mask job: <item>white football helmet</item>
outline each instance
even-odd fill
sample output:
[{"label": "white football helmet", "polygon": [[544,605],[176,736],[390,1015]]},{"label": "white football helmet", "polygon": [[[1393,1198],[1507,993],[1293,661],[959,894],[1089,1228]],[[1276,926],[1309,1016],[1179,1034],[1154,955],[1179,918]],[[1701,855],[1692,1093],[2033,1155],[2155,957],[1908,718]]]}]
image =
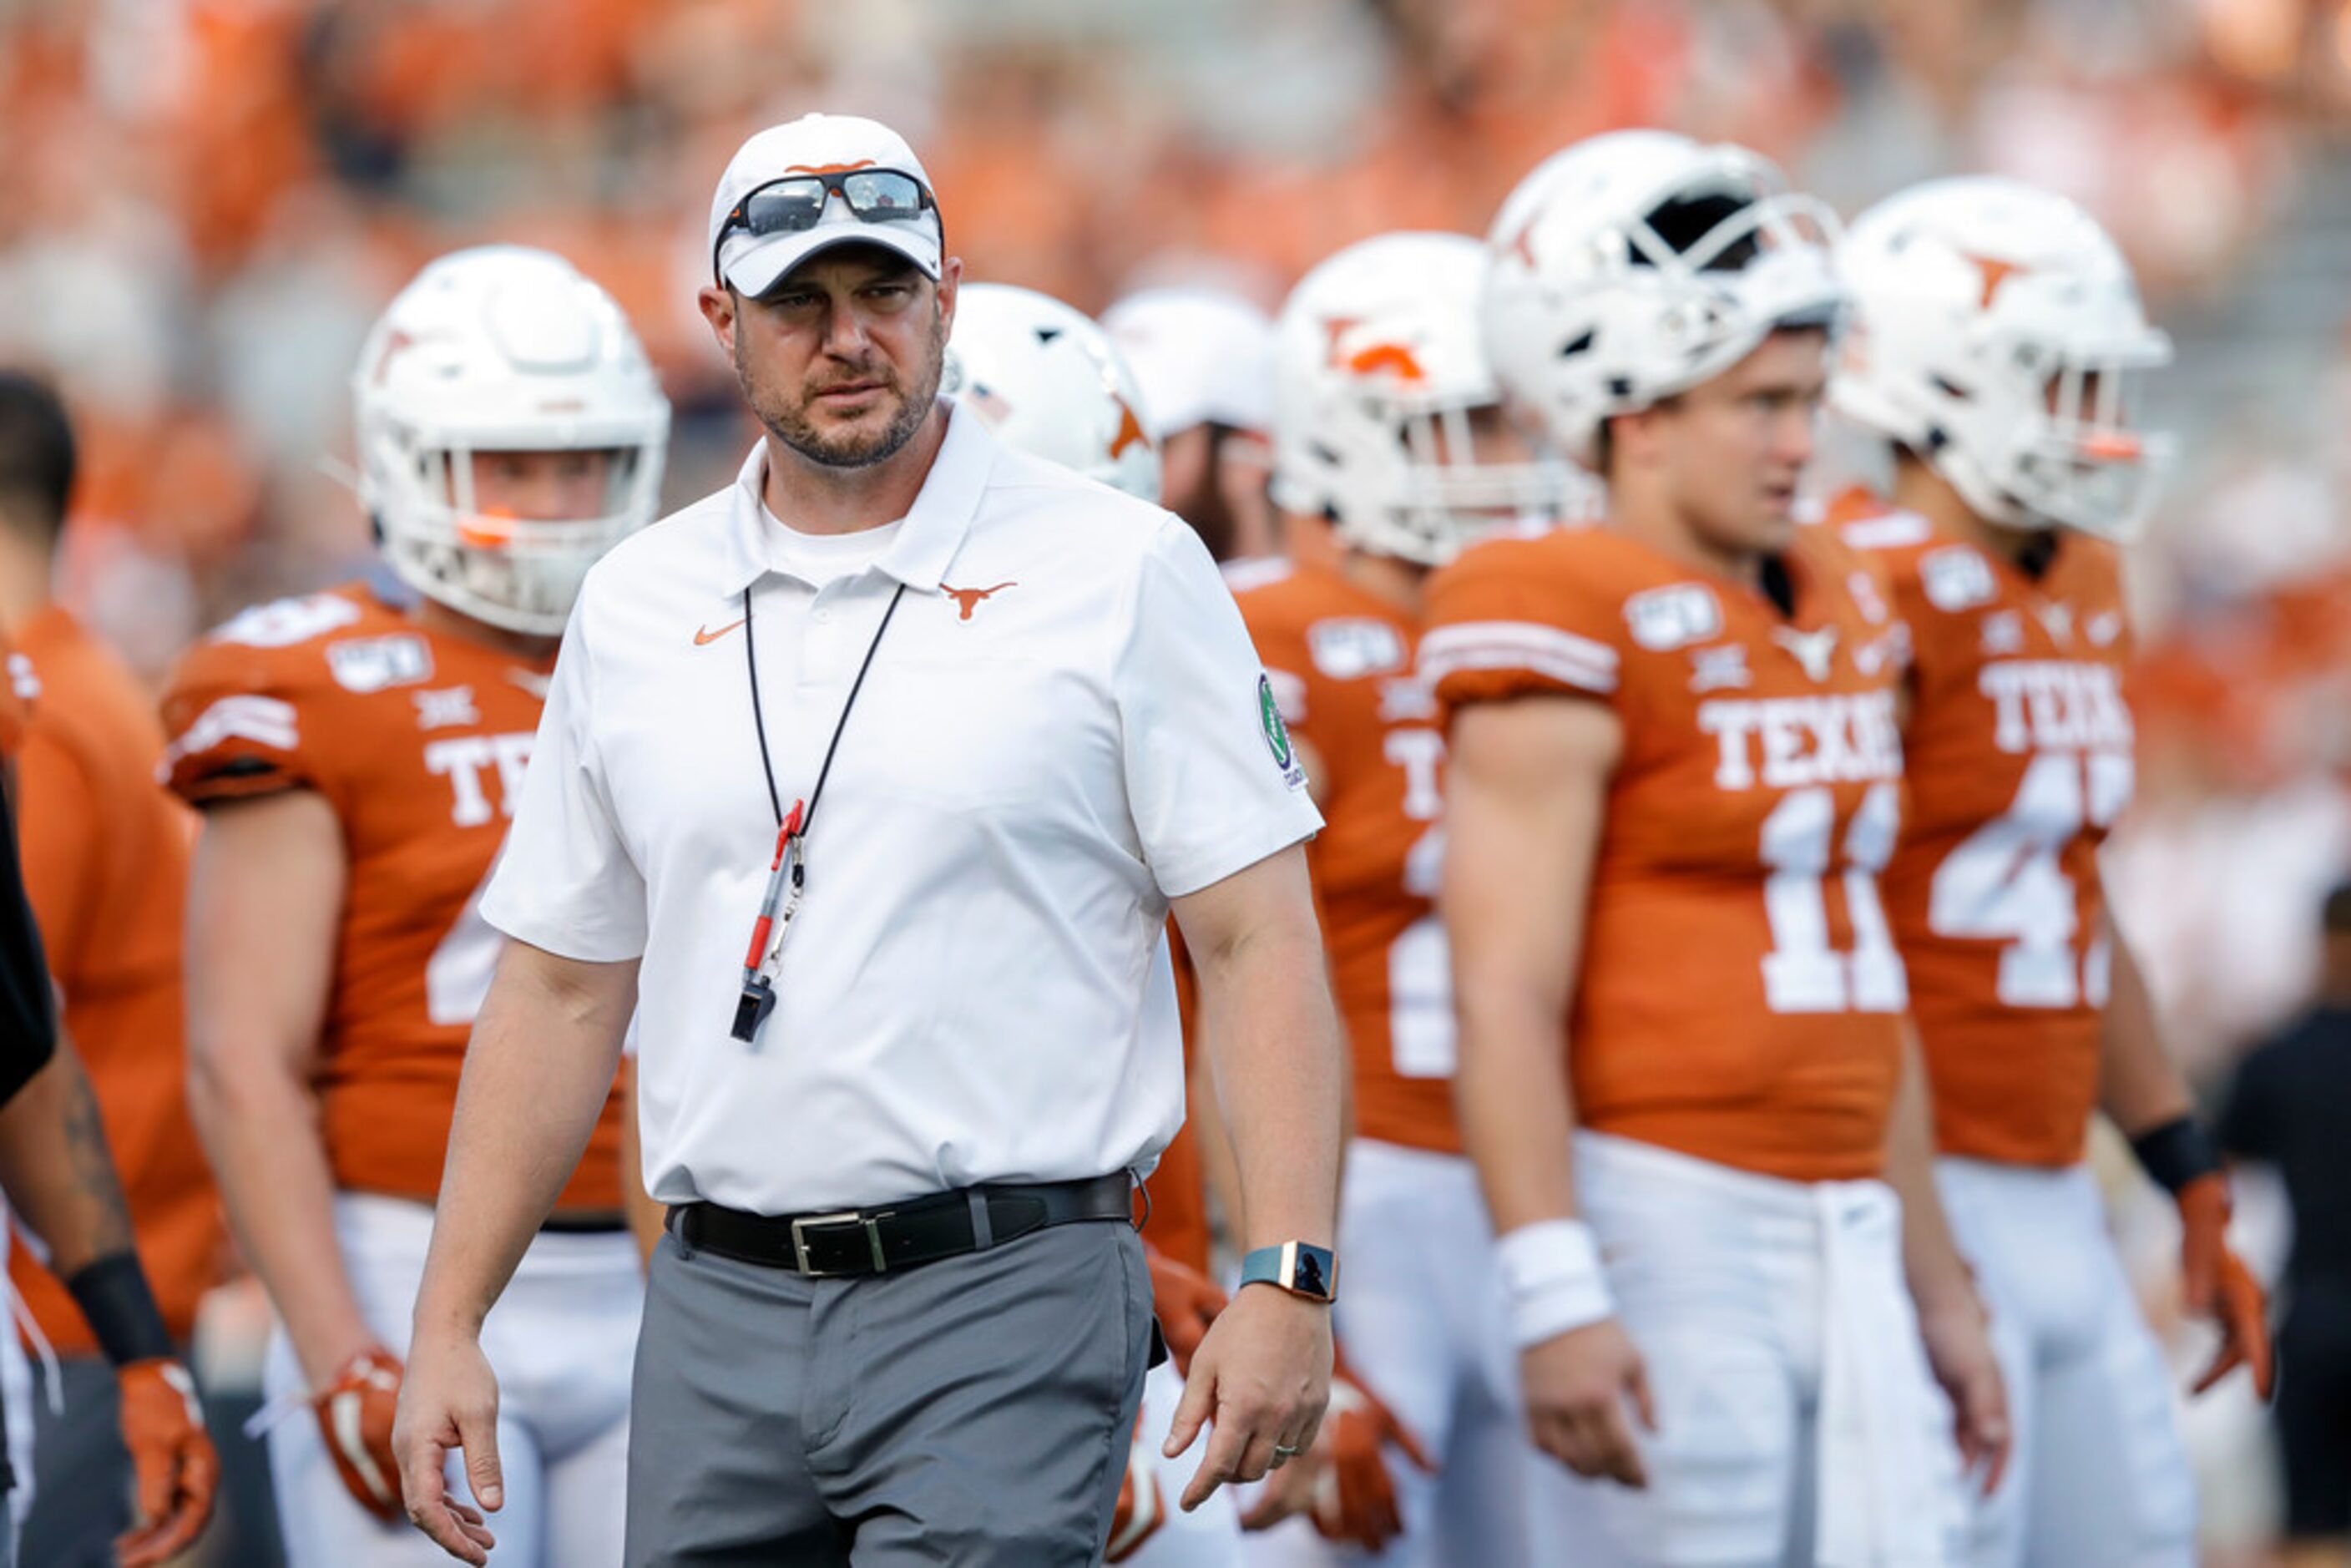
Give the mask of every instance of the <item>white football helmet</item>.
[{"label": "white football helmet", "polygon": [[[353,379],[361,502],[376,523],[389,565],[410,586],[467,616],[513,632],[559,635],[586,570],[617,540],[653,519],[657,505],[671,412],[632,327],[609,296],[554,253],[495,245],[462,250],[434,261],[396,297],[370,333]],[[475,502],[471,457],[476,452],[604,450],[612,454],[605,505],[599,515],[558,521],[486,514]]]},{"label": "white football helmet", "polygon": [[1606,418],[1639,411],[1725,372],[1782,327],[1838,325],[1844,298],[1834,267],[1835,215],[1819,200],[1790,190],[1776,165],[1740,146],[1708,145],[1663,131],[1626,131],[1593,137],[1553,154],[1524,179],[1506,201],[1489,234],[1490,266],[1483,313],[1485,341],[1497,375],[1513,402],[1540,421],[1549,439],[1580,465],[1595,468]]},{"label": "white football helmet", "polygon": [[1342,538],[1360,549],[1431,566],[1443,565],[1479,534],[1534,517],[1555,522],[1566,511],[1574,479],[1556,458],[1499,465],[1477,462],[1469,420],[1473,411],[1498,406],[1501,397],[1480,340],[1478,305],[1486,266],[1482,245],[1469,236],[1440,233],[1395,233],[1354,244],[1315,267],[1292,291],[1278,320],[1275,361],[1275,500],[1290,511],[1329,516]]},{"label": "white football helmet", "polygon": [[2129,266],[2098,223],[2072,201],[2007,178],[1980,176],[1930,181],[1883,201],[1858,219],[1843,245],[1842,267],[1855,296],[1855,324],[1831,386],[1833,404],[1849,418],[1916,453],[1950,483],[1980,516],[2012,528],[2063,526],[2109,538],[2128,537],[2144,520],[2173,448],[2168,438],[2131,428],[2132,382],[2172,358],[2169,338],[2147,321]]},{"label": "white football helmet", "polygon": [[1148,287],[1116,300],[1103,313],[1101,325],[1127,363],[1144,397],[1142,412],[1155,439],[1165,442],[1204,423],[1263,435],[1274,416],[1270,393],[1273,324],[1254,303],[1225,288],[1205,285]]},{"label": "white football helmet", "polygon": [[1104,332],[1086,315],[1044,294],[1015,286],[972,281],[960,287],[941,388],[977,415],[1007,444],[1066,466],[1155,505],[1161,491],[1160,457],[1141,420],[1141,402],[1132,374]]}]

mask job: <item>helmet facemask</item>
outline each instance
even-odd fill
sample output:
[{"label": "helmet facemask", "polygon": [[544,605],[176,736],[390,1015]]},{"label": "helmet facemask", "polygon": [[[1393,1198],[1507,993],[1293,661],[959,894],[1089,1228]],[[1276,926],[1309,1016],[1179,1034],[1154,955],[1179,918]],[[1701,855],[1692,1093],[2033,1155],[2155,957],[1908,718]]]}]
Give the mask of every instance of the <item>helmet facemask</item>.
[{"label": "helmet facemask", "polygon": [[1480,456],[1479,413],[1500,413],[1498,402],[1426,403],[1368,395],[1364,398],[1366,417],[1384,422],[1393,445],[1383,465],[1390,475],[1384,505],[1329,506],[1340,537],[1363,549],[1431,567],[1443,566],[1476,539],[1510,528],[1553,523],[1565,516],[1575,486],[1562,462],[1533,456],[1495,461]]},{"label": "helmet facemask", "polygon": [[[424,439],[422,433],[396,426],[374,432],[369,470],[371,507],[379,514],[398,507],[402,527],[383,529],[385,549],[395,570],[414,587],[467,616],[514,632],[551,637],[560,634],[584,575],[599,558],[653,514],[661,464],[641,445],[569,448],[601,454],[606,465],[600,505],[589,515],[559,518],[525,517],[478,501],[474,478],[475,447]],[[480,451],[567,449],[496,447]]]},{"label": "helmet facemask", "polygon": [[[1998,520],[2018,525],[2057,525],[2116,540],[2137,535],[2152,507],[2175,451],[2168,435],[2138,430],[2133,416],[2143,376],[2169,360],[2168,345],[2151,343],[2133,354],[2066,355],[2037,369],[2041,400],[2021,392],[2022,414],[2009,445],[2006,470],[1998,486],[2000,506],[1969,499]],[[2035,375],[2036,345],[2017,345],[2021,374]]]}]

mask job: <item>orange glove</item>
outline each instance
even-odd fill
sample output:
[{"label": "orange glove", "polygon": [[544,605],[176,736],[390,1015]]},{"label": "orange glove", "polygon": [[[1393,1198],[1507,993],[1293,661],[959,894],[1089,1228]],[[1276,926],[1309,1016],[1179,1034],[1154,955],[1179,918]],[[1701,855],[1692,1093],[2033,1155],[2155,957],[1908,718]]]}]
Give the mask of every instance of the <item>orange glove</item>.
[{"label": "orange glove", "polygon": [[1139,1415],[1114,1513],[1105,1563],[1120,1563],[1132,1556],[1160,1527],[1165,1519],[1164,1502]]},{"label": "orange glove", "polygon": [[1177,1373],[1187,1377],[1192,1357],[1214,1321],[1228,1303],[1228,1296],[1213,1281],[1191,1268],[1145,1246],[1153,1289],[1155,1312]]},{"label": "orange glove", "polygon": [[401,1361],[379,1346],[350,1355],[329,1384],[310,1397],[328,1450],[346,1490],[366,1510],[385,1522],[399,1522],[405,1516],[392,1436],[402,1371]]},{"label": "orange glove", "polygon": [[1327,1539],[1352,1543],[1376,1553],[1405,1528],[1382,1449],[1391,1444],[1425,1473],[1434,1473],[1437,1468],[1414,1437],[1350,1369],[1334,1368],[1328,1412],[1316,1448],[1321,1469],[1311,1515],[1316,1531]]},{"label": "orange glove", "polygon": [[162,1357],[131,1362],[118,1368],[120,1428],[134,1469],[139,1522],[114,1542],[120,1568],[152,1568],[183,1552],[204,1529],[214,1509],[219,1477],[219,1458],[205,1428],[192,1376],[179,1361]]},{"label": "orange glove", "polygon": [[2273,1387],[2274,1365],[2263,1288],[2226,1244],[2226,1229],[2231,1213],[2231,1198],[2225,1176],[2217,1172],[2198,1177],[2181,1187],[2175,1197],[2182,1220],[2182,1301],[2189,1313],[2218,1322],[2223,1340],[2215,1358],[2192,1386],[2200,1395],[2241,1364],[2250,1366],[2256,1395],[2267,1401]]}]

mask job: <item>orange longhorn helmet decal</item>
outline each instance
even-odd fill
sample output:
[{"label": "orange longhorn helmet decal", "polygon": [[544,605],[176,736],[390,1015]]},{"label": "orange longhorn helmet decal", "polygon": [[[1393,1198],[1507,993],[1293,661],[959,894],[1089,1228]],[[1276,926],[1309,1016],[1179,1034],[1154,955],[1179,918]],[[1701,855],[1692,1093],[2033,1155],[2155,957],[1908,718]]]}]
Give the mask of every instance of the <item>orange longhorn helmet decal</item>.
[{"label": "orange longhorn helmet decal", "polygon": [[1373,345],[1355,353],[1347,362],[1346,369],[1358,375],[1371,375],[1387,371],[1405,382],[1420,382],[1427,378],[1415,352],[1406,345],[1392,342]]},{"label": "orange longhorn helmet decal", "polygon": [[1340,339],[1362,323],[1362,318],[1336,317],[1324,319],[1326,337],[1326,366],[1365,377],[1385,371],[1406,382],[1426,381],[1426,372],[1411,347],[1395,341],[1372,344],[1349,354],[1343,350]]},{"label": "orange longhorn helmet decal", "polygon": [[1983,281],[1979,308],[1989,309],[2000,288],[2011,277],[2032,270],[2023,264],[1963,253],[1964,258],[1979,270]]},{"label": "orange longhorn helmet decal", "polygon": [[1139,443],[1148,446],[1148,438],[1135,413],[1123,398],[1114,398],[1120,413],[1120,423],[1110,446],[1109,455],[1113,461],[1119,459],[1128,448]]}]

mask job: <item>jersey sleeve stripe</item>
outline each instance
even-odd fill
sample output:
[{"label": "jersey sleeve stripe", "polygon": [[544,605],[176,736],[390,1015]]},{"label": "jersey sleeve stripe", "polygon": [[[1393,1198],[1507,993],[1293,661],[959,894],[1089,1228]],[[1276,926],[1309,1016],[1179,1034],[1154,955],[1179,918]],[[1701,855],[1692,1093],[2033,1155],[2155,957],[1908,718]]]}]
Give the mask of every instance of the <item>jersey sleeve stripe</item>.
[{"label": "jersey sleeve stripe", "polygon": [[1851,548],[1865,549],[1885,549],[1904,548],[1926,542],[1933,534],[1926,520],[1914,513],[1896,512],[1848,523],[1841,530],[1841,538]]},{"label": "jersey sleeve stripe", "polygon": [[1472,671],[1522,669],[1554,681],[1600,694],[1614,692],[1618,683],[1619,654],[1604,643],[1552,627],[1515,622],[1477,622],[1440,627],[1425,635],[1420,647],[1420,668],[1423,677],[1434,685],[1452,674]]},{"label": "jersey sleeve stripe", "polygon": [[258,695],[238,695],[222,698],[206,708],[166,750],[160,771],[167,779],[177,761],[230,740],[240,740],[290,752],[298,745],[296,710],[290,703]]}]

